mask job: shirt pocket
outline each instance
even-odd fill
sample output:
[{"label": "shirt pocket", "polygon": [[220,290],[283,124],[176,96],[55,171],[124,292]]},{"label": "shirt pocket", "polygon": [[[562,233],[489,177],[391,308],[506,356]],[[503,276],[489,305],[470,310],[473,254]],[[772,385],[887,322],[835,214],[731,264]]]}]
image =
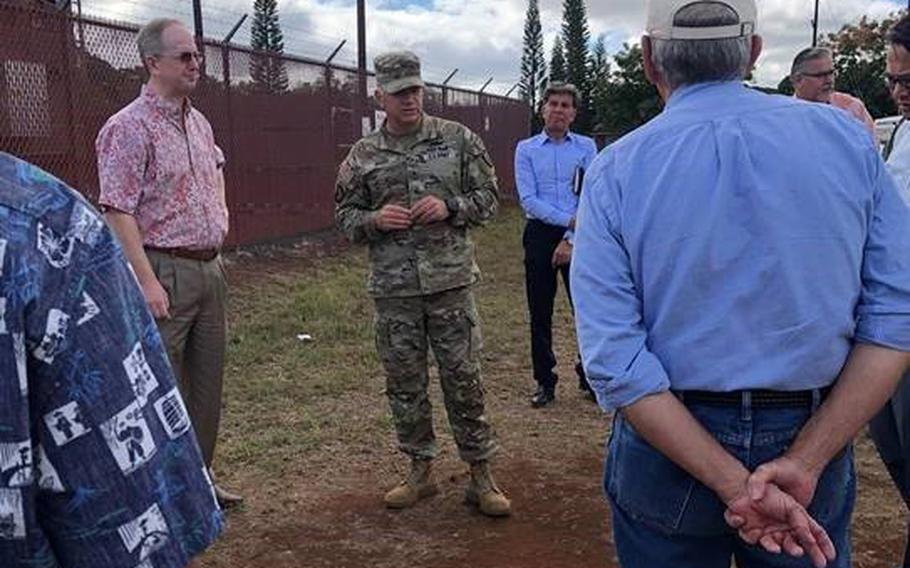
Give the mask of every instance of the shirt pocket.
[{"label": "shirt pocket", "polygon": [[363,179],[367,189],[369,202],[376,210],[387,204],[394,204],[407,207],[411,205],[408,188],[408,173],[406,165],[403,160],[397,159],[387,163],[367,168],[363,174]]},{"label": "shirt pocket", "polygon": [[412,189],[422,195],[433,195],[443,199],[462,194],[460,153],[448,143],[435,143],[414,154],[409,161],[409,166],[412,177]]},{"label": "shirt pocket", "polygon": [[178,135],[170,136],[162,135],[159,143],[154,146],[155,158],[154,180],[156,188],[176,193],[186,188],[188,181],[188,176],[192,175],[189,158],[189,149],[186,141],[183,137]]},{"label": "shirt pocket", "polygon": [[536,184],[536,189],[538,193],[545,191],[550,190],[552,185],[555,181],[554,177],[556,173],[553,155],[541,153],[532,155],[531,165],[531,169],[533,173]]}]

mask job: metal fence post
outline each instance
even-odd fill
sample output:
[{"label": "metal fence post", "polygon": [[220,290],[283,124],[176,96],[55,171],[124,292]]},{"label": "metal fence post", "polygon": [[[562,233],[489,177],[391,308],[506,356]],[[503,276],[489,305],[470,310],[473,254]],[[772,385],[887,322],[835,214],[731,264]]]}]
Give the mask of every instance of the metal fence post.
[{"label": "metal fence post", "polygon": [[230,66],[230,55],[231,49],[228,43],[221,43],[222,61],[222,67],[225,97],[225,103],[227,115],[227,133],[229,140],[229,147],[231,155],[234,155],[235,148],[232,103],[231,71]]},{"label": "metal fence post", "polygon": [[[58,28],[64,30],[60,37],[62,44],[64,67],[63,73],[65,78],[65,97],[68,105],[67,112],[68,153],[71,153],[72,159],[71,163],[72,171],[71,182],[81,188],[95,187],[87,179],[83,179],[84,168],[80,168],[79,164],[83,162],[81,154],[84,144],[78,128],[77,107],[75,99],[76,93],[73,76],[78,66],[74,64],[74,55],[71,48],[71,27],[74,22],[70,14],[58,17],[54,17],[49,21],[54,21],[58,24]],[[53,118],[52,108],[47,110],[53,124]]]}]

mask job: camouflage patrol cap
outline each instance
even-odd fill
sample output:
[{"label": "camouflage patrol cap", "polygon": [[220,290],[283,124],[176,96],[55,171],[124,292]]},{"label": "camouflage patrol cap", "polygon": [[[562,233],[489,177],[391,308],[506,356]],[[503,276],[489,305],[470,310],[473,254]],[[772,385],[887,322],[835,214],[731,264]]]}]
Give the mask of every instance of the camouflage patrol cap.
[{"label": "camouflage patrol cap", "polygon": [[377,83],[380,89],[386,93],[393,94],[412,87],[423,87],[424,83],[421,77],[420,59],[413,53],[409,51],[398,51],[381,54],[374,59],[374,67],[376,71]]}]

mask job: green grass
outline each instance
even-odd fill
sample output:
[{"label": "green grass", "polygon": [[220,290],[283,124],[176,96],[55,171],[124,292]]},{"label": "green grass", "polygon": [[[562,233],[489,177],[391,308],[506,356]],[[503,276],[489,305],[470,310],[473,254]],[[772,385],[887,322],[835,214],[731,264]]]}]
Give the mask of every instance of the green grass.
[{"label": "green grass", "polygon": [[[313,566],[342,566],[334,557],[338,550],[371,544],[363,529],[350,526],[353,519],[360,519],[365,498],[378,505],[381,492],[399,480],[407,464],[396,450],[393,426],[384,395],[384,380],[373,342],[373,304],[365,289],[367,266],[365,249],[354,249],[340,255],[322,258],[315,264],[288,258],[239,261],[230,268],[231,286],[230,327],[224,417],[215,469],[228,487],[246,494],[246,508],[232,515],[230,532],[200,564],[207,568],[302,565],[281,563],[269,550],[274,546],[287,546],[313,561]],[[521,231],[524,223],[519,209],[506,208],[492,225],[474,234],[483,281],[476,290],[484,338],[484,380],[489,414],[504,448],[496,462],[497,471],[529,471],[528,488],[544,482],[557,484],[572,476],[582,489],[566,497],[570,507],[589,507],[598,518],[606,513],[598,496],[599,464],[609,419],[574,391],[572,366],[575,351],[570,312],[561,291],[554,320],[554,338],[560,374],[567,384],[560,385],[558,406],[544,411],[532,411],[527,404],[532,387]],[[902,530],[901,503],[868,440],[863,438],[858,450],[861,489],[856,518],[857,567],[896,565]],[[451,550],[452,537],[432,525],[415,530],[426,539],[392,551],[379,547],[380,555],[361,565],[431,565],[420,561]],[[436,470],[452,475],[463,471],[442,411],[438,383],[430,387],[441,453]],[[548,511],[536,517],[538,525],[522,525],[532,539],[551,534],[556,512]],[[312,531],[313,521],[331,537],[324,549]],[[516,500],[519,518],[529,519],[528,492],[523,503]],[[384,524],[373,533],[377,546],[385,541]],[[296,334],[309,332],[315,341],[301,344]],[[515,483],[508,488],[520,494],[523,486]],[[426,520],[434,518],[434,507],[428,507]],[[445,484],[454,491],[463,480]],[[351,494],[360,499],[347,506]],[[567,559],[578,550],[566,550]],[[881,535],[896,535],[888,542]]]},{"label": "green grass", "polygon": [[[368,269],[365,248],[356,248],[335,257],[326,257],[315,267],[294,269],[293,263],[276,273],[245,275],[242,281],[233,283],[230,313],[230,327],[225,398],[225,418],[221,436],[219,463],[267,472],[283,466],[289,456],[301,457],[317,451],[341,432],[350,416],[339,416],[340,412],[358,413],[356,408],[338,410],[331,403],[357,391],[375,393],[374,402],[381,405],[382,374],[373,343],[373,304],[364,287]],[[506,208],[495,223],[474,233],[479,263],[485,276],[476,293],[483,326],[485,368],[506,381],[526,382],[527,322],[520,237],[523,220],[517,208]],[[388,440],[393,423],[386,412],[360,427],[360,434]],[[315,341],[306,343],[297,340],[297,333],[311,334]],[[557,326],[568,321],[564,306],[557,316]]]}]

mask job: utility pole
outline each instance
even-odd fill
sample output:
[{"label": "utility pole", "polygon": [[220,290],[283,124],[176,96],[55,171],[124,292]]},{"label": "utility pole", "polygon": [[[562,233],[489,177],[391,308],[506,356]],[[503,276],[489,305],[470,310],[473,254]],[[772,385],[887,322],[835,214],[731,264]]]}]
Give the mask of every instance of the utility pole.
[{"label": "utility pole", "polygon": [[813,22],[813,32],[812,47],[816,47],[818,38],[819,16],[819,6],[820,0],[815,0],[814,15]]},{"label": "utility pole", "polygon": [[[193,0],[194,25],[195,33],[195,39],[198,51],[203,54],[205,53],[205,48],[203,26],[203,18],[202,13],[201,0]],[[206,64],[204,58],[200,64],[200,73],[205,76],[206,73]]]},{"label": "utility pole", "polygon": [[78,44],[81,50],[85,50],[85,45],[84,28],[82,10],[82,4],[81,0],[75,0],[75,11],[78,23],[77,27],[78,31]]},{"label": "utility pole", "polygon": [[367,70],[366,39],[366,13],[365,0],[357,0],[357,23],[358,45],[358,70],[365,76]]},{"label": "utility pole", "polygon": [[[358,105],[361,111],[357,113],[358,128],[362,123],[363,119],[366,115],[368,94],[367,93],[367,63],[366,40],[366,8],[365,4],[366,0],[357,0],[357,26],[358,42],[357,46],[358,52]],[[372,117],[369,123],[373,124]]]},{"label": "utility pole", "polygon": [[201,50],[201,43],[204,36],[203,27],[203,22],[201,0],[193,0],[194,28],[197,41],[200,45]]}]

